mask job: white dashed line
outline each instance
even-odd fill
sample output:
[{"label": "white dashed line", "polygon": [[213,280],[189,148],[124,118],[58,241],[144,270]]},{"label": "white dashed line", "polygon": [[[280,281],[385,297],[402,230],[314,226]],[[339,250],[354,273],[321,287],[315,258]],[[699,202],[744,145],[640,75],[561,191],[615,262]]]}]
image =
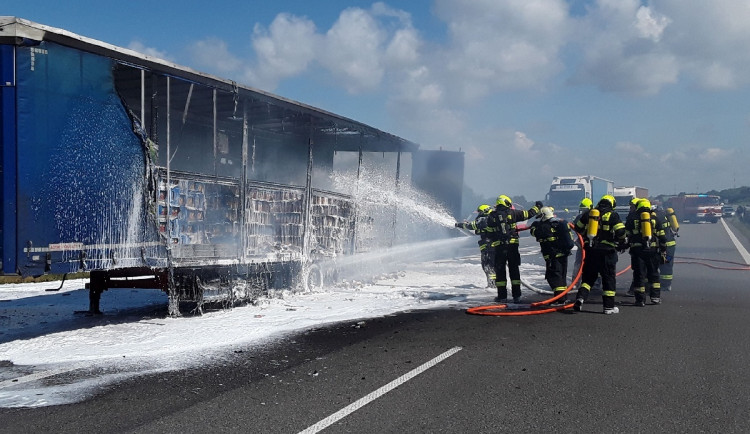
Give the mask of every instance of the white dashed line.
[{"label": "white dashed line", "polygon": [[739,241],[726,223],[722,217],[721,221],[724,227],[733,243],[745,262],[745,263],[750,265],[750,254]]},{"label": "white dashed line", "polygon": [[391,382],[358,400],[344,408],[307,428],[299,433],[302,434],[315,434],[352,413],[358,409],[364,406],[394,389],[400,385],[413,378],[458,352],[463,348],[455,347],[440,355]]}]

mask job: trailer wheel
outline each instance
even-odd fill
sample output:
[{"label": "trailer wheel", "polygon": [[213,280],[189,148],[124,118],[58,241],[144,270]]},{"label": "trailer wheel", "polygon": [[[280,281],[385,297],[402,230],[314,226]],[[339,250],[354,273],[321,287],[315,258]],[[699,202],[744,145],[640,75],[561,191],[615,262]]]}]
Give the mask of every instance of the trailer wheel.
[{"label": "trailer wheel", "polygon": [[305,291],[309,291],[318,289],[322,288],[324,280],[323,273],[321,267],[317,264],[312,263],[306,266],[303,273],[303,288]]}]

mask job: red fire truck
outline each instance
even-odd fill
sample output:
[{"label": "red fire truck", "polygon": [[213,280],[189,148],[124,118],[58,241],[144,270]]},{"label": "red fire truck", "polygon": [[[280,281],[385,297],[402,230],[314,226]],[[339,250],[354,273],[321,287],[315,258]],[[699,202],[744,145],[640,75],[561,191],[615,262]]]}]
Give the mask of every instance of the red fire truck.
[{"label": "red fire truck", "polygon": [[669,207],[673,208],[677,217],[682,221],[687,221],[694,223],[705,221],[715,223],[722,217],[722,211],[721,198],[715,195],[697,194],[685,194],[669,198],[665,204],[665,208]]}]

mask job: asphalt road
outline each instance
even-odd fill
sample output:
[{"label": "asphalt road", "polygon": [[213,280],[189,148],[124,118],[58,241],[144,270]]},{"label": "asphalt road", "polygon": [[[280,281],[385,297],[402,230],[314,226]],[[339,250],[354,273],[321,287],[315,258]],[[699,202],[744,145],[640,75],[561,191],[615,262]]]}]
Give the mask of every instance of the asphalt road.
[{"label": "asphalt road", "polygon": [[[620,314],[603,316],[599,300],[593,295],[580,313],[558,313],[520,317],[495,317],[470,315],[461,310],[415,312],[368,320],[364,324],[344,323],[299,334],[259,350],[237,352],[211,366],[130,380],[81,403],[54,407],[0,410],[0,432],[77,432],[189,433],[198,432],[279,433],[315,432],[331,421],[324,433],[475,432],[479,433],[524,432],[687,432],[750,433],[750,270],[739,270],[742,259],[720,224],[683,225],[678,247],[673,290],[663,295],[663,305],[631,306],[632,298],[618,297]],[[618,294],[627,290],[629,276],[618,278]],[[621,269],[629,263],[628,255],[622,255]]]}]

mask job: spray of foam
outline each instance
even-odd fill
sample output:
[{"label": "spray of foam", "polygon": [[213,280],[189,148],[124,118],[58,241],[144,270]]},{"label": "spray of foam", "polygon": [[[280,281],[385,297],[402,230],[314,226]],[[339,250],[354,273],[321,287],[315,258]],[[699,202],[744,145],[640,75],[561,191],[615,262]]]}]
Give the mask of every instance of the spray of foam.
[{"label": "spray of foam", "polygon": [[404,269],[404,265],[457,257],[470,248],[472,252],[476,245],[473,239],[469,237],[455,237],[451,238],[402,244],[388,248],[381,248],[366,252],[343,256],[320,264],[324,270],[330,267],[337,270],[338,278],[344,283],[351,281],[366,281],[383,274],[396,272]]},{"label": "spray of foam", "polygon": [[368,207],[392,207],[422,221],[427,221],[448,228],[452,228],[455,220],[442,205],[438,203],[430,196],[405,182],[401,183],[397,186],[393,177],[374,170],[364,169],[358,180],[356,173],[347,172],[334,175],[334,185],[336,189],[354,197],[358,205]]},{"label": "spray of foam", "polygon": [[332,258],[331,265],[337,269],[341,280],[365,280],[383,273],[389,273],[403,269],[404,264],[453,257],[467,241],[474,242],[472,237],[458,237],[454,227],[455,219],[429,195],[409,185],[407,180],[397,186],[393,174],[364,166],[359,176],[354,172],[338,172],[331,177],[333,189],[353,197],[357,210],[357,254]]}]

